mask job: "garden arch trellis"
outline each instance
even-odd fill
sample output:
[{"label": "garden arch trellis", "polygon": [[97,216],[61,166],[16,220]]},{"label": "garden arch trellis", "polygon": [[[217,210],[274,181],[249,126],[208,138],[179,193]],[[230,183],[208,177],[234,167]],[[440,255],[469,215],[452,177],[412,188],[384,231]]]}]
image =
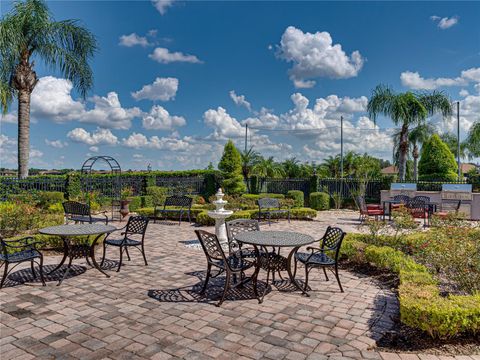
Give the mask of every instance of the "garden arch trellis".
[{"label": "garden arch trellis", "polygon": [[92,176],[92,171],[95,164],[99,161],[108,164],[110,168],[110,173],[111,177],[106,179],[104,183],[100,184],[100,188],[102,195],[111,198],[112,202],[112,219],[118,207],[119,211],[122,187],[121,180],[121,168],[117,160],[110,156],[94,156],[86,160],[83,164],[81,170],[81,174],[82,192],[83,190],[85,200],[90,204],[90,198],[88,194],[95,190],[99,190],[98,184],[94,180]]}]

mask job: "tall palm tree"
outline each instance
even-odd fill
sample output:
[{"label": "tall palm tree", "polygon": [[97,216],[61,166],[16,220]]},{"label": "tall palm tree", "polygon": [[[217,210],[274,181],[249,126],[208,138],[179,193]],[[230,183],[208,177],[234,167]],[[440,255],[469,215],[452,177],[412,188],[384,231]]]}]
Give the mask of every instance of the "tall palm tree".
[{"label": "tall palm tree", "polygon": [[401,126],[399,137],[399,174],[400,180],[405,180],[408,146],[408,135],[411,127],[425,123],[428,116],[439,113],[446,117],[451,115],[452,109],[450,101],[444,93],[439,91],[416,93],[411,92],[401,93],[396,93],[387,86],[382,85],[378,85],[373,91],[366,108],[370,116],[375,123],[378,115],[383,115],[391,118],[394,124]]},{"label": "tall palm tree", "polygon": [[243,151],[239,154],[241,155],[242,167],[242,173],[245,181],[247,185],[248,190],[250,193],[250,185],[248,179],[251,173],[254,166],[260,159],[260,154],[254,150],[253,151],[253,147],[246,151]]},{"label": "tall palm tree", "polygon": [[297,178],[300,176],[301,172],[300,161],[298,160],[294,157],[293,157],[283,161],[282,164],[285,175],[288,178]]},{"label": "tall palm tree", "polygon": [[[411,151],[411,153],[413,160],[413,176],[415,181],[419,180],[418,179],[418,166],[419,152],[419,148],[423,143],[429,139],[431,135],[435,132],[435,128],[430,124],[426,123],[422,123],[410,130],[408,137],[408,146]],[[400,141],[401,131],[397,131],[393,136],[394,144],[394,152],[397,164],[399,159],[400,152],[399,151],[399,145]],[[408,160],[408,154],[407,157]]]},{"label": "tall palm tree", "polygon": [[335,178],[339,177],[340,169],[340,158],[338,155],[334,157],[331,155],[324,159],[323,166],[328,169],[329,176]]},{"label": "tall palm tree", "polygon": [[464,142],[466,148],[468,152],[468,156],[469,158],[480,157],[480,121],[476,121],[472,126],[469,131],[468,135],[465,141]]},{"label": "tall palm tree", "polygon": [[23,178],[28,176],[28,168],[30,140],[30,102],[31,94],[38,80],[34,67],[34,59],[42,60],[51,69],[59,70],[66,79],[70,80],[83,97],[93,84],[92,71],[88,63],[97,48],[96,38],[86,29],[82,27],[74,20],[54,21],[44,1],[40,0],[27,0],[15,3],[11,12],[5,15],[0,21],[0,54],[2,59],[0,67],[0,99],[3,113],[6,113],[14,97],[18,99],[18,177]]},{"label": "tall palm tree", "polygon": [[266,158],[261,158],[253,167],[253,172],[257,175],[261,177],[265,178],[269,177],[270,178],[280,177],[284,175],[284,171],[282,166],[279,163],[275,162],[273,157]]}]

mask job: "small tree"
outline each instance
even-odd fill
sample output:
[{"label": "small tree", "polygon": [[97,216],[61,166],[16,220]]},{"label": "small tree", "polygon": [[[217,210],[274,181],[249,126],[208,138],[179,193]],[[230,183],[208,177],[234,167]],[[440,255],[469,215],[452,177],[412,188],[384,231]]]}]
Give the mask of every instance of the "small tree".
[{"label": "small tree", "polygon": [[420,180],[428,180],[451,181],[457,180],[457,173],[458,167],[453,154],[450,150],[447,144],[443,142],[437,134],[433,134],[425,143],[422,148],[420,161],[419,162],[419,166]]},{"label": "small tree", "polygon": [[231,140],[229,140],[225,145],[222,157],[218,165],[219,170],[223,171],[223,176],[224,178],[222,184],[224,191],[228,194],[232,195],[244,193],[246,190],[246,186],[243,180],[242,169],[242,161],[240,153]]}]

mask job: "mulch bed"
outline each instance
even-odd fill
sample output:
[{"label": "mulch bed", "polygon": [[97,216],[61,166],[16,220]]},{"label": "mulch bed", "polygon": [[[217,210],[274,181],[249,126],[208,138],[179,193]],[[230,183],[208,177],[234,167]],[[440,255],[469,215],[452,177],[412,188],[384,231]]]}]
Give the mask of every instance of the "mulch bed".
[{"label": "mulch bed", "polygon": [[[409,353],[422,353],[436,355],[476,355],[480,354],[480,340],[478,335],[464,335],[449,339],[433,339],[426,333],[420,330],[412,328],[400,322],[400,315],[398,312],[393,319],[394,325],[392,329],[384,334],[382,338],[377,341],[377,351]],[[382,270],[368,264],[356,264],[349,262],[343,262],[341,267],[350,271],[371,277],[380,287],[388,289],[397,294],[399,279],[397,275],[392,273],[386,273]]]}]

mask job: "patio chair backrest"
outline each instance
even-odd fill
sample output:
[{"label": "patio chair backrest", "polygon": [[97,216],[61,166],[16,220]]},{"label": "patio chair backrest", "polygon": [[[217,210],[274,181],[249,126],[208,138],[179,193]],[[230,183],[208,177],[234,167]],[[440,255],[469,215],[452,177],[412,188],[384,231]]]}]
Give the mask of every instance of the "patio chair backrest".
[{"label": "patio chair backrest", "polygon": [[227,238],[228,236],[229,247],[230,253],[235,249],[239,248],[238,241],[237,243],[236,237],[238,234],[251,231],[260,231],[259,224],[257,220],[247,219],[237,219],[226,222]]},{"label": "patio chair backrest", "polygon": [[66,216],[67,215],[68,215],[90,216],[90,207],[86,204],[74,201],[66,201],[62,203]]},{"label": "patio chair backrest", "polygon": [[333,227],[329,226],[326,231],[321,241],[321,249],[326,250],[330,250],[335,251],[335,259],[337,259],[342,242],[346,234],[343,230],[337,227]]},{"label": "patio chair backrest", "polygon": [[415,196],[413,199],[419,200],[425,202],[425,203],[429,203],[430,201],[430,197],[426,196]]},{"label": "patio chair backrest", "polygon": [[410,197],[407,195],[399,194],[401,195],[395,195],[393,198],[394,201],[398,201],[403,204],[408,204],[409,200],[410,202]]},{"label": "patio chair backrest", "polygon": [[182,196],[178,195],[174,195],[172,196],[166,197],[164,205],[164,207],[169,206],[175,206],[183,208],[183,207],[190,208],[192,204],[193,200],[193,198],[183,195]]},{"label": "patio chair backrest", "polygon": [[276,208],[280,208],[280,203],[279,199],[273,198],[260,198],[262,199],[258,199],[258,205],[260,209]]},{"label": "patio chair backrest", "polygon": [[144,216],[131,216],[128,220],[126,227],[125,233],[126,237],[129,234],[139,234],[143,236],[145,233],[150,219]]},{"label": "patio chair backrest", "polygon": [[203,250],[207,258],[207,262],[212,262],[216,260],[226,260],[226,257],[218,239],[216,235],[203,230],[194,230],[201,244]]}]

